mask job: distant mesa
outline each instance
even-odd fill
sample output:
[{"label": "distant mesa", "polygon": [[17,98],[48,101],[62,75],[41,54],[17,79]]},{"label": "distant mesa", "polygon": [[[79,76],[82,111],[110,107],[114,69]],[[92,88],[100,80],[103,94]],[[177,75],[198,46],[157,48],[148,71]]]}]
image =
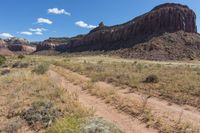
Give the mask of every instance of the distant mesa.
[{"label": "distant mesa", "polygon": [[79,37],[69,38],[65,39],[62,43],[57,43],[59,39],[55,40],[55,44],[51,39],[44,41],[41,45],[37,47],[37,51],[44,49],[53,49],[57,50],[61,52],[71,52],[94,51],[98,50],[102,51],[106,51],[132,47],[139,43],[144,42],[150,39],[151,37],[160,35],[166,32],[172,33],[178,31],[183,31],[191,33],[197,33],[196,16],[194,12],[186,6],[178,4],[170,3],[166,3],[168,4],[163,4],[156,7],[149,12],[143,15],[139,16],[128,22],[120,25],[110,26],[111,27],[105,26],[103,22],[100,23],[98,27],[92,30],[86,35]]}]

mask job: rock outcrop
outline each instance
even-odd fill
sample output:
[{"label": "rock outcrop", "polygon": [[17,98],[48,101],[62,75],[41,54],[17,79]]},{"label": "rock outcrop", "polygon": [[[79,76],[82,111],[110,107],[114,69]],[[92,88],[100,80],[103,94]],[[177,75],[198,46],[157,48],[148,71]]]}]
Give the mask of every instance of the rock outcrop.
[{"label": "rock outcrop", "polygon": [[67,44],[70,39],[71,38],[64,37],[62,38],[50,38],[42,42],[40,42],[37,46],[36,44],[37,48],[37,51],[48,50],[54,50],[56,46],[64,44]]},{"label": "rock outcrop", "polygon": [[186,6],[178,4],[170,3],[166,3],[158,6],[154,8],[149,12],[143,15],[139,16],[132,20],[126,23],[120,25],[112,26],[105,26],[103,22],[100,23],[98,27],[90,31],[88,34],[66,39],[60,38],[55,39],[50,38],[37,46],[37,51],[50,49],[55,50],[61,52],[71,52],[94,51],[109,51],[104,53],[114,54],[119,55],[123,57],[138,58],[142,59],[159,60],[172,60],[193,59],[197,57],[200,58],[200,36],[197,32],[196,19],[196,15],[191,9]]},{"label": "rock outcrop", "polygon": [[91,51],[100,50],[100,51],[104,50],[105,51],[131,47],[138,43],[144,42],[150,39],[155,36],[161,35],[162,33],[167,32],[171,33],[182,30],[186,32],[195,33],[197,32],[196,21],[196,16],[194,12],[186,6],[178,4],[167,3],[156,7],[151,11],[128,22],[123,24],[109,27],[104,25],[101,21],[98,27],[94,29],[88,34],[80,38],[76,39],[69,39],[67,43],[55,46],[55,49],[63,52],[64,51],[72,52]]},{"label": "rock outcrop", "polygon": [[[16,54],[16,52],[21,53],[19,52],[26,54],[28,54],[34,52],[36,49],[36,47],[32,45],[29,41],[25,39],[15,38],[11,38],[7,39],[1,39],[0,42],[0,47],[1,51],[4,51],[5,54],[7,50],[7,53],[15,52]],[[0,52],[2,53],[4,52]]]},{"label": "rock outcrop", "polygon": [[78,40],[83,38],[85,36],[83,35],[79,35],[71,38],[66,37],[58,38],[52,38],[52,37],[36,45],[37,46],[36,50],[37,52],[39,51],[46,50],[44,51],[50,50],[54,50],[62,52],[63,52],[67,51],[65,50],[68,49],[68,44],[69,44],[75,40]]},{"label": "rock outcrop", "polygon": [[183,32],[184,31],[177,31],[179,32],[169,33],[165,33],[159,36],[154,37],[148,41],[143,43],[138,44],[130,48],[121,49],[117,50],[109,51],[108,54],[115,55],[125,58],[133,58],[149,60],[164,60],[162,61],[171,60],[182,60],[186,59],[187,60],[200,59],[200,36],[199,34]]}]

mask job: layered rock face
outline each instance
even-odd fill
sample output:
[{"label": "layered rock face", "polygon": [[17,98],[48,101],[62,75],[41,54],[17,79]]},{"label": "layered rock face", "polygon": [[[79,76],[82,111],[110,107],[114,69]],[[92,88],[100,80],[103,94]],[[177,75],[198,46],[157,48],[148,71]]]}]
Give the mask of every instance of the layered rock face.
[{"label": "layered rock face", "polygon": [[71,38],[66,38],[68,37],[64,38],[50,38],[44,41],[37,45],[36,44],[37,48],[37,51],[48,50],[54,50],[56,46],[64,44],[67,44],[70,39]]},{"label": "layered rock face", "polygon": [[67,51],[68,47],[68,43],[69,44],[75,40],[78,40],[83,38],[85,36],[83,35],[79,35],[71,38],[66,37],[58,38],[52,38],[52,37],[42,42],[41,42],[37,45],[35,46],[37,46],[37,50],[35,51],[50,50],[54,50],[58,51],[63,52]]},{"label": "layered rock face", "polygon": [[165,32],[169,32],[170,33],[182,30],[183,31],[193,33],[197,33],[196,20],[196,16],[194,12],[186,6],[178,4],[173,4],[167,3],[169,4],[164,4],[156,7],[151,11],[128,22],[123,24],[110,27],[105,26],[102,22],[98,27],[94,29],[88,34],[80,38],[71,40],[64,44],[55,46],[55,49],[60,51],[77,52],[85,51],[106,50],[104,51],[131,47],[138,43],[144,42],[150,39],[154,36],[159,35]]},{"label": "layered rock face", "polygon": [[[3,39],[5,40],[1,39],[0,42],[0,47],[2,52],[2,50],[4,51],[10,51],[7,53],[16,52],[22,52],[28,54],[34,52],[36,50],[35,46],[31,45],[31,44],[28,40],[24,39],[14,38],[11,38],[7,39]],[[7,52],[3,52],[5,53]]]}]

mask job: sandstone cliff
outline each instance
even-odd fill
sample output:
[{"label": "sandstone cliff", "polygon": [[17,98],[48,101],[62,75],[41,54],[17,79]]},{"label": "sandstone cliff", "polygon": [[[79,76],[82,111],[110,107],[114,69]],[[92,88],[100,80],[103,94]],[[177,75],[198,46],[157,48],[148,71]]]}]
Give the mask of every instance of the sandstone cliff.
[{"label": "sandstone cliff", "polygon": [[0,41],[0,45],[1,53],[8,53],[9,56],[10,54],[11,53],[16,52],[20,53],[19,52],[26,54],[28,54],[34,52],[36,49],[36,47],[32,45],[31,44],[28,40],[24,39],[16,38],[11,38],[7,39],[1,39]]},{"label": "sandstone cliff", "polygon": [[197,32],[196,21],[196,15],[191,9],[186,6],[178,4],[170,3],[166,3],[158,6],[154,8],[149,12],[143,15],[139,16],[128,22],[120,25],[110,26],[105,26],[103,22],[100,23],[98,27],[92,30],[88,34],[70,38],[55,38],[51,38],[45,41],[37,46],[37,51],[44,50],[55,50],[61,52],[71,52],[94,51],[113,51],[107,53],[117,54],[123,57],[139,58],[143,59],[162,60],[171,60],[192,59],[196,57],[200,58],[200,36]]},{"label": "sandstone cliff", "polygon": [[[57,45],[63,48],[62,51],[75,52],[85,51],[106,50],[113,50],[115,49],[131,47],[138,43],[144,42],[150,39],[154,36],[159,35],[165,32],[174,32],[182,30],[186,32],[197,33],[196,20],[196,16],[194,12],[186,6],[178,4],[171,4],[167,3],[169,4],[164,4],[156,7],[151,11],[132,20],[128,22],[123,24],[110,27],[106,26],[102,23],[97,28],[92,30],[89,34],[86,35],[81,38],[72,40],[65,44],[61,44],[67,46],[63,46]],[[57,46],[55,46],[55,50],[56,48]]]}]

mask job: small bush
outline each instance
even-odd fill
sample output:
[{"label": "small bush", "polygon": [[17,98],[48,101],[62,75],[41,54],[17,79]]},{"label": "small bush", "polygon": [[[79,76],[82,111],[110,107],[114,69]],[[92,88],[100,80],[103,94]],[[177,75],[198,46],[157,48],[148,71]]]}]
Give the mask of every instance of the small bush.
[{"label": "small bush", "polygon": [[18,58],[21,59],[25,58],[25,56],[23,55],[18,55]]},{"label": "small bush", "polygon": [[45,74],[47,72],[49,68],[49,64],[47,63],[43,63],[35,67],[32,71],[33,72],[37,74]]},{"label": "small bush", "polygon": [[4,130],[5,130],[6,133],[16,133],[20,131],[18,131],[22,126],[22,122],[19,117],[15,117],[17,118],[12,118],[7,125]]},{"label": "small bush", "polygon": [[12,66],[12,68],[17,68],[20,64],[20,62],[15,62]]},{"label": "small bush", "polygon": [[0,65],[4,64],[6,60],[6,58],[4,56],[0,55]]},{"label": "small bush", "polygon": [[91,118],[93,119],[89,119],[88,122],[87,120],[85,124],[81,125],[81,128],[80,133],[124,133],[121,130],[111,123],[108,122],[100,118]]},{"label": "small bush", "polygon": [[100,118],[86,118],[80,117],[76,115],[71,115],[73,116],[67,116],[64,118],[59,120],[50,127],[47,131],[47,133],[124,133],[114,125],[113,124],[106,121]]},{"label": "small bush", "polygon": [[6,69],[1,71],[1,75],[5,75],[11,72],[10,71],[9,69]]},{"label": "small bush", "polygon": [[159,77],[158,79],[157,75],[152,75],[154,74],[147,76],[144,82],[147,83],[158,83],[159,81]]},{"label": "small bush", "polygon": [[80,126],[83,122],[84,124],[84,118],[82,118],[76,115],[68,115],[63,118],[57,120],[47,131],[47,133],[81,133],[80,130]]},{"label": "small bush", "polygon": [[19,61],[15,63],[12,65],[12,68],[26,68],[30,65],[27,63],[22,63]]},{"label": "small bush", "polygon": [[[54,108],[52,103],[51,102],[39,101],[37,102],[33,102],[30,108],[24,111],[20,114],[20,117],[26,121],[28,125],[32,127],[36,127],[40,126],[41,128],[45,128],[49,126],[55,119],[62,116],[63,115],[59,110]],[[38,124],[40,125],[37,125]]]}]

